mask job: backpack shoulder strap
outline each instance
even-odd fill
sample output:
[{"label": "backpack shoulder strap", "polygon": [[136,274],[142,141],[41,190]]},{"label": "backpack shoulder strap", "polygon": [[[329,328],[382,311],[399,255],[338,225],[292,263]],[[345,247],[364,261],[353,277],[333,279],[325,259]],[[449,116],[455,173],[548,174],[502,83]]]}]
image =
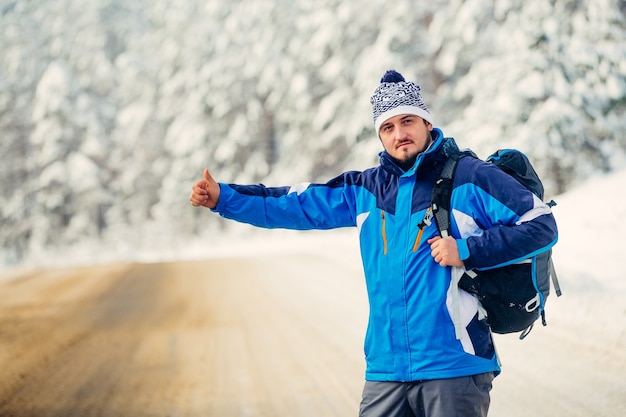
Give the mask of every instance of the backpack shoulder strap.
[{"label": "backpack shoulder strap", "polygon": [[433,187],[431,208],[441,237],[446,237],[450,235],[450,205],[454,176],[460,159],[467,156],[479,158],[472,150],[468,149],[459,150],[455,144],[446,150],[447,159]]},{"label": "backpack shoulder strap", "polygon": [[[441,172],[433,187],[431,207],[433,216],[435,220],[440,236],[444,238],[451,235],[450,207],[454,176],[460,159],[465,156],[469,155],[476,156],[472,151],[460,151],[456,148],[446,153],[447,157]],[[463,327],[461,321],[459,294],[458,291],[452,291],[452,317],[454,325],[456,338],[460,340],[463,334]],[[452,284],[454,288],[458,287],[460,277],[453,278]]]},{"label": "backpack shoulder strap", "polygon": [[450,236],[450,199],[452,196],[452,185],[454,181],[454,175],[460,159],[467,155],[475,156],[474,152],[467,150],[460,151],[457,147],[454,151],[448,153],[448,158],[442,168],[433,188],[432,202],[431,206],[439,234],[443,237]]},{"label": "backpack shoulder strap", "polygon": [[450,235],[450,203],[454,176],[460,157],[458,153],[449,156],[443,167],[439,177],[435,182],[432,194],[432,211],[441,237],[446,237]]}]

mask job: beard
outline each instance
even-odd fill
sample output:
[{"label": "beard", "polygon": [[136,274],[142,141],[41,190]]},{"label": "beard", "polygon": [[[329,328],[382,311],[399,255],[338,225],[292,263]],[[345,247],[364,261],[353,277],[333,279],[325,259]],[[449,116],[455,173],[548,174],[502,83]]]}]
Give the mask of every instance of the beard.
[{"label": "beard", "polygon": [[395,163],[405,172],[411,169],[414,165],[419,155],[420,155],[427,151],[433,143],[432,135],[429,135],[429,139],[422,150],[414,154],[407,154],[400,158],[392,157]]},{"label": "beard", "polygon": [[417,159],[418,154],[412,156],[408,156],[405,158],[401,159],[393,158],[394,162],[405,172],[411,169],[414,165]]}]

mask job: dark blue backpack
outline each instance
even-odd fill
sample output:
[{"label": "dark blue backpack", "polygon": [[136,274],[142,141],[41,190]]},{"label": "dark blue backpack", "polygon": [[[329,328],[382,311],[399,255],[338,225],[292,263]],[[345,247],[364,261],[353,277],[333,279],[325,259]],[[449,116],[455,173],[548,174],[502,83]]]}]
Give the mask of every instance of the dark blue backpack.
[{"label": "dark blue backpack", "polygon": [[[550,291],[551,279],[558,297],[561,293],[551,255],[550,249],[524,262],[493,269],[477,271],[473,270],[465,272],[459,282],[459,287],[468,292],[476,295],[486,314],[485,320],[493,332],[503,334],[521,331],[520,340],[529,333],[537,319],[541,317],[543,326],[546,326],[545,313],[545,303]],[[432,205],[433,215],[442,238],[450,234],[450,200],[454,175],[459,159],[466,156],[477,157],[472,151],[451,151],[433,190]],[[544,188],[536,172],[526,155],[519,150],[506,149],[499,150],[488,157],[486,161],[493,164],[513,177],[543,200]],[[550,207],[557,205],[553,200],[547,203]]]}]

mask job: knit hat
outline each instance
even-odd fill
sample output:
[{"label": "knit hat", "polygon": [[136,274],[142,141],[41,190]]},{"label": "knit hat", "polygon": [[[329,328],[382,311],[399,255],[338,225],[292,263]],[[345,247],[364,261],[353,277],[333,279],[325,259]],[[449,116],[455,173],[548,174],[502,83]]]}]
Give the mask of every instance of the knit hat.
[{"label": "knit hat", "polygon": [[373,118],[376,132],[379,132],[381,125],[387,120],[401,114],[409,114],[416,115],[433,124],[433,119],[420,94],[420,86],[412,82],[406,82],[403,76],[394,70],[388,70],[381,79],[381,83],[376,89],[370,100],[373,107]]}]

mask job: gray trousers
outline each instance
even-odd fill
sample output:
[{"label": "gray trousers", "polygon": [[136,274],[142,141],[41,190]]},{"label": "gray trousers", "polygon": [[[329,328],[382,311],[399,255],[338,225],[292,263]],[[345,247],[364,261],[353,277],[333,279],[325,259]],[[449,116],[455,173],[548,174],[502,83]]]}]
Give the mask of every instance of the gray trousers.
[{"label": "gray trousers", "polygon": [[366,381],[359,413],[359,417],[487,417],[490,400],[490,392],[494,376],[492,372],[471,376],[447,379],[406,382],[384,382]]}]

